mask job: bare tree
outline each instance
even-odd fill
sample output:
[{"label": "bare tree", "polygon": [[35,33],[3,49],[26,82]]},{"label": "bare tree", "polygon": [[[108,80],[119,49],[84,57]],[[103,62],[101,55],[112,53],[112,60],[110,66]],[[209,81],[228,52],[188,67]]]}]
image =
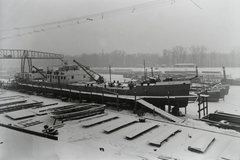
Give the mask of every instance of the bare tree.
[{"label": "bare tree", "polygon": [[198,66],[202,66],[206,65],[204,58],[205,60],[207,56],[206,53],[208,49],[207,47],[203,46],[192,46],[188,49],[190,50],[190,54],[192,55],[192,60],[194,64],[195,62]]},{"label": "bare tree", "polygon": [[175,46],[174,48],[173,46],[172,52],[174,57],[172,58],[176,59],[173,61],[176,63],[185,63],[186,61],[187,49],[185,47],[181,46]]}]

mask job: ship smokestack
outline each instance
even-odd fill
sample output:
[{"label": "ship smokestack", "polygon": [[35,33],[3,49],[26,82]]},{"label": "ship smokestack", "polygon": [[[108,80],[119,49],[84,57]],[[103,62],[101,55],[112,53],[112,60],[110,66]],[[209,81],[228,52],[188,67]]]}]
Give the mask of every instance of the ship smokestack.
[{"label": "ship smokestack", "polygon": [[196,65],[196,77],[198,77],[198,67]]},{"label": "ship smokestack", "polygon": [[226,73],[224,65],[223,67],[223,77],[225,81],[226,79]]}]

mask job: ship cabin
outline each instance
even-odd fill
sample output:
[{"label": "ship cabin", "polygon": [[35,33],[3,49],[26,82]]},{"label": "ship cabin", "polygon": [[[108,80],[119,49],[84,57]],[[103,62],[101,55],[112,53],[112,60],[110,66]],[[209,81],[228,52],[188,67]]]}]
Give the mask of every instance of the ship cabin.
[{"label": "ship cabin", "polygon": [[178,64],[174,64],[173,67],[176,68],[196,68],[196,64],[192,63],[176,63]]},{"label": "ship cabin", "polygon": [[196,65],[193,63],[176,63],[178,64],[174,64],[172,68],[166,69],[164,73],[164,76],[169,76],[167,77],[171,76],[176,75],[193,76],[196,75]]},{"label": "ship cabin", "polygon": [[209,70],[211,71],[202,71],[202,75],[207,76],[219,77],[222,78],[223,76],[221,72],[219,71],[213,71]]},{"label": "ship cabin", "polygon": [[[87,82],[91,81],[91,77],[82,69],[79,66],[75,65],[65,65],[57,67],[57,69],[53,70],[48,70],[47,73],[47,80],[48,82],[57,83],[61,83],[65,84],[72,83],[83,82]],[[93,75],[92,75],[93,77],[95,76]]]},{"label": "ship cabin", "polygon": [[44,80],[44,77],[39,73],[34,71],[32,72],[24,72],[23,75],[23,79],[27,80],[28,81],[40,80]]}]

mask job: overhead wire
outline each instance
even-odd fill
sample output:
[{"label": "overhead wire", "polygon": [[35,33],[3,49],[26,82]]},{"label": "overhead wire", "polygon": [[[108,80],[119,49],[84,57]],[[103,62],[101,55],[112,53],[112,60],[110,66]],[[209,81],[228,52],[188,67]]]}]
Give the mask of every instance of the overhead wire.
[{"label": "overhead wire", "polygon": [[201,7],[192,0],[190,1],[199,8],[202,9]]},{"label": "overhead wire", "polygon": [[[24,36],[36,33],[44,32],[46,31],[58,29],[75,25],[77,25],[88,22],[112,17],[117,16],[119,16],[125,13],[134,13],[145,9],[149,9],[154,7],[158,7],[160,5],[170,5],[174,3],[178,3],[181,1],[176,2],[176,0],[163,0],[161,1],[154,1],[140,4],[136,5],[112,10],[104,12],[97,13],[74,18],[67,19],[59,21],[52,22],[35,25],[20,27],[15,27],[13,28],[0,30],[0,32],[18,31],[30,29],[35,29],[24,33],[19,33],[13,36],[0,38],[0,40],[10,39],[12,38]],[[188,0],[180,0],[183,1],[190,1]]]},{"label": "overhead wire", "polygon": [[[99,16],[99,14],[104,15],[112,14],[122,12],[129,10],[132,10],[132,8],[139,8],[139,9],[143,7],[147,7],[153,5],[161,4],[162,3],[170,2],[173,0],[163,0],[165,1],[158,2],[154,1],[145,3],[132,6],[116,9],[104,12],[94,14],[78,17],[73,18],[69,19],[61,20],[62,21],[57,21],[46,23],[34,25],[21,27],[17,27],[6,29],[1,29],[0,32],[11,31],[27,29],[41,27],[45,27],[47,26],[59,24],[66,23],[73,21],[86,19],[90,17],[93,18]],[[156,3],[153,3],[154,2]]]}]

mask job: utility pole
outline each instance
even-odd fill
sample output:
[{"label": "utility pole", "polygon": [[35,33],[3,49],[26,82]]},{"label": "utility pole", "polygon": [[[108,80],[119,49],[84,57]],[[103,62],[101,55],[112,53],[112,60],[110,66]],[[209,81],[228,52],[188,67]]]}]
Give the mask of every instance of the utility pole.
[{"label": "utility pole", "polygon": [[153,78],[153,67],[151,67],[151,72]]},{"label": "utility pole", "polygon": [[110,84],[111,82],[111,66],[109,64],[109,68],[110,80]]},{"label": "utility pole", "polygon": [[144,76],[146,82],[146,77],[145,64],[145,59],[144,62]]}]

